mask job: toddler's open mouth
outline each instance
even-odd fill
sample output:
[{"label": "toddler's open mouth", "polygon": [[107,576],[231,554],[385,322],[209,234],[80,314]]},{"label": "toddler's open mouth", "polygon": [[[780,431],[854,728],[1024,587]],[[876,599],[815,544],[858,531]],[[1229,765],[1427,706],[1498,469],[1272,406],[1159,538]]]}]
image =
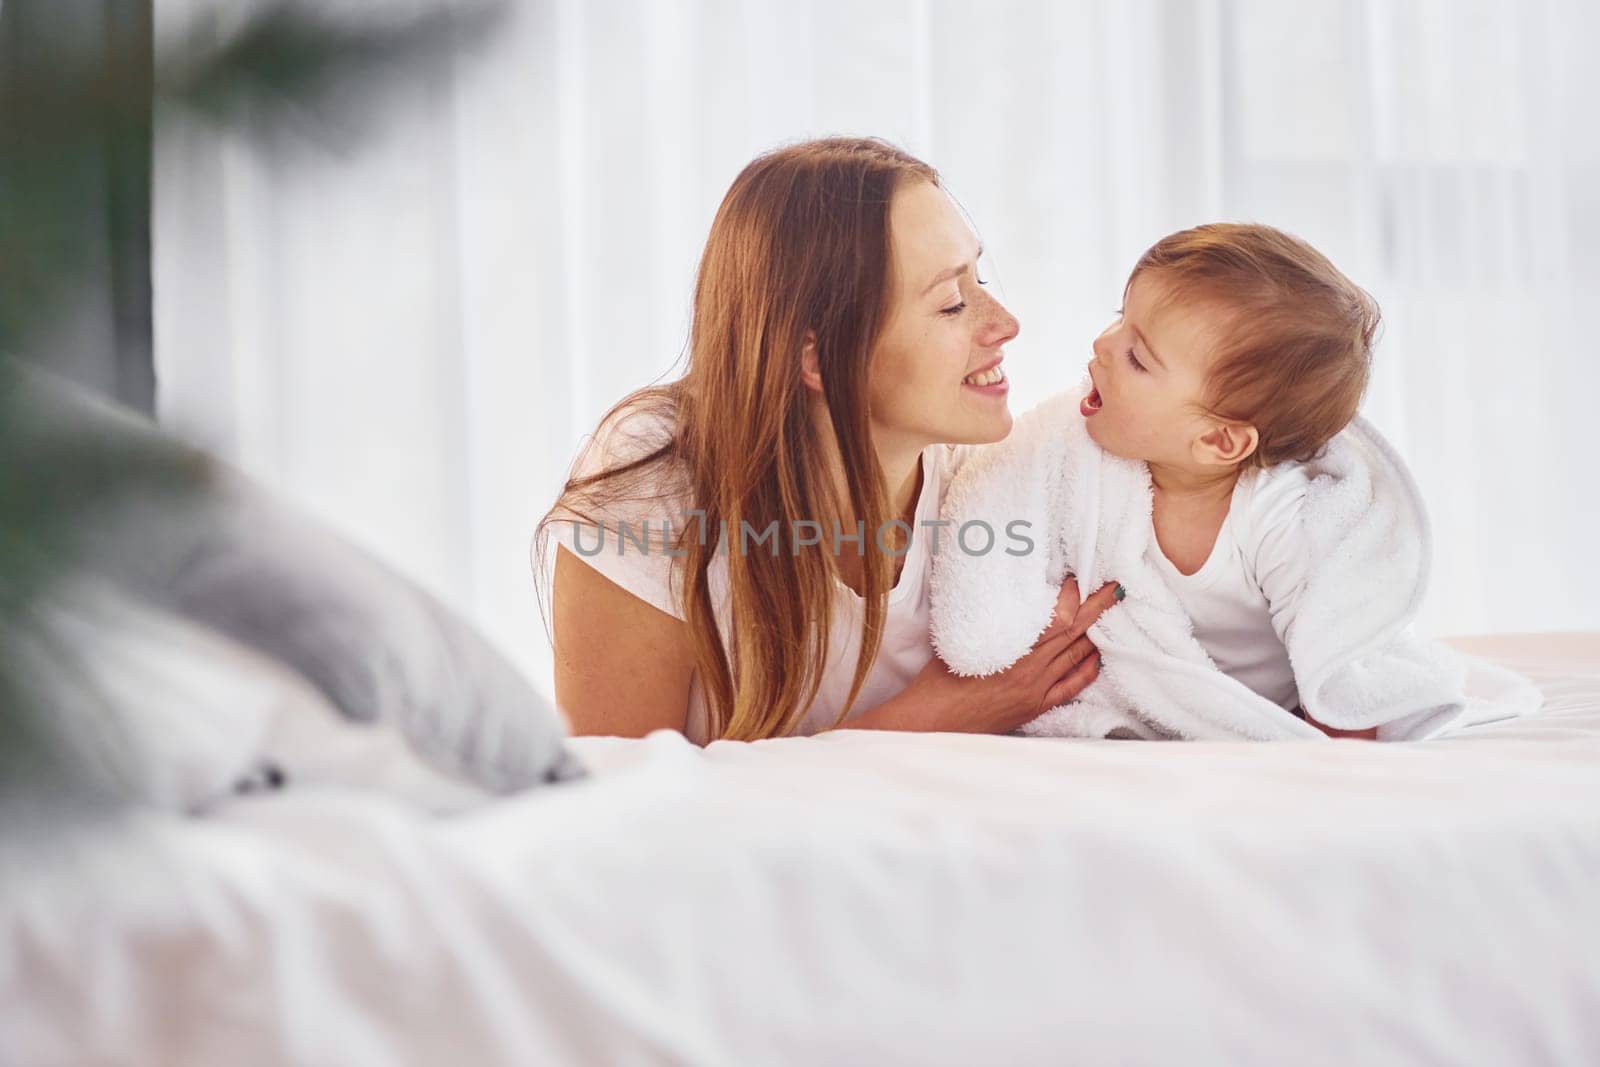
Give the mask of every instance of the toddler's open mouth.
[{"label": "toddler's open mouth", "polygon": [[1098,388],[1091,388],[1090,392],[1080,401],[1080,413],[1087,418],[1099,411],[1102,405],[1102,400]]}]

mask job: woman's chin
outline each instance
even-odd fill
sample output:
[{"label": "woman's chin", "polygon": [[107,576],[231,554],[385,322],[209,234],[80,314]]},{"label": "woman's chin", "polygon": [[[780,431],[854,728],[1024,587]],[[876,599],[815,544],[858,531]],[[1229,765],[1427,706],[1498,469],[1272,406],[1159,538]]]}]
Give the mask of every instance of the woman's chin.
[{"label": "woman's chin", "polygon": [[985,444],[999,442],[1009,435],[1013,424],[1013,417],[1008,408],[1002,408],[994,415],[978,420],[969,421],[960,434],[949,438],[947,443],[956,444]]}]

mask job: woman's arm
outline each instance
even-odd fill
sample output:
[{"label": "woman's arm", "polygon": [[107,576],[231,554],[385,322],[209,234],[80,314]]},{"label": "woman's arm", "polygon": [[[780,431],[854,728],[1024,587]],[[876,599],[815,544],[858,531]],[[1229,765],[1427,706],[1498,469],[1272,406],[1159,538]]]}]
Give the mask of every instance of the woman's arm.
[{"label": "woman's arm", "polygon": [[[558,545],[553,587],[556,698],[574,734],[640,737],[660,727],[686,732],[689,685],[695,662],[685,624],[621,588]],[[1027,655],[1005,671],[983,678],[956,677],[936,656],[900,694],[842,724],[845,728],[923,731],[1006,733],[1074,697],[1098,676],[1099,658],[1084,632],[1117,599],[1111,582],[1080,605],[1075,581],[1069,579],[1061,590],[1054,620]]]},{"label": "woman's arm", "polygon": [[556,700],[575,735],[641,736],[664,727],[686,733],[690,679],[695,665],[686,624],[621,588],[562,546],[558,546],[552,590]]}]

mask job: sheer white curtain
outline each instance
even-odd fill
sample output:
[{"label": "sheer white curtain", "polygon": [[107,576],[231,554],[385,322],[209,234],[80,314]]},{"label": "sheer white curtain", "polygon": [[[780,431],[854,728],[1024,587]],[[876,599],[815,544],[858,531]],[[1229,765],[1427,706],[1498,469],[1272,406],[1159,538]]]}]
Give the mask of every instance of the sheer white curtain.
[{"label": "sheer white curtain", "polygon": [[[155,233],[156,343],[161,418],[237,460],[465,609],[546,685],[548,652],[533,595],[527,544],[584,434],[624,391],[671,373],[684,345],[694,264],[721,193],[749,157],[779,142],[840,131],[884,135],[935,163],[984,236],[1002,294],[1024,325],[1008,359],[1017,411],[1076,381],[1137,253],[1168,230],[1221,218],[1267,221],[1308,237],[1381,300],[1387,323],[1366,411],[1406,454],[1432,505],[1438,554],[1424,627],[1435,632],[1600,627],[1600,510],[1592,406],[1600,389],[1600,351],[1585,303],[1600,277],[1600,79],[1593,62],[1600,16],[1583,0],[1321,0],[1078,0],[1074,2],[556,2],[521,2],[487,53],[410,85],[376,138],[330,162],[196,129],[167,117],[158,131]],[[233,4],[224,0],[156,0],[163,26]]]}]

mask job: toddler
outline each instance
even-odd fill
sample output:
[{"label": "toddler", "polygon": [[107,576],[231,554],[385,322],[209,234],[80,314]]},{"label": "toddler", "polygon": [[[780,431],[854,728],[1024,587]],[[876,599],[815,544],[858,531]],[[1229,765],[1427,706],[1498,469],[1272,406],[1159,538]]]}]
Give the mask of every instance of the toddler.
[{"label": "toddler", "polygon": [[[1379,312],[1373,300],[1306,242],[1265,225],[1211,224],[1171,234],[1146,251],[1131,272],[1117,316],[1094,342],[1089,391],[1079,404],[1089,436],[1108,453],[1145,462],[1150,472],[1157,565],[1192,620],[1195,637],[1222,671],[1304,719],[1285,644],[1307,574],[1298,528],[1309,477],[1302,466],[1354,418],[1365,391]],[[1313,723],[1331,735],[1373,737],[1377,731],[1341,732]]]}]

